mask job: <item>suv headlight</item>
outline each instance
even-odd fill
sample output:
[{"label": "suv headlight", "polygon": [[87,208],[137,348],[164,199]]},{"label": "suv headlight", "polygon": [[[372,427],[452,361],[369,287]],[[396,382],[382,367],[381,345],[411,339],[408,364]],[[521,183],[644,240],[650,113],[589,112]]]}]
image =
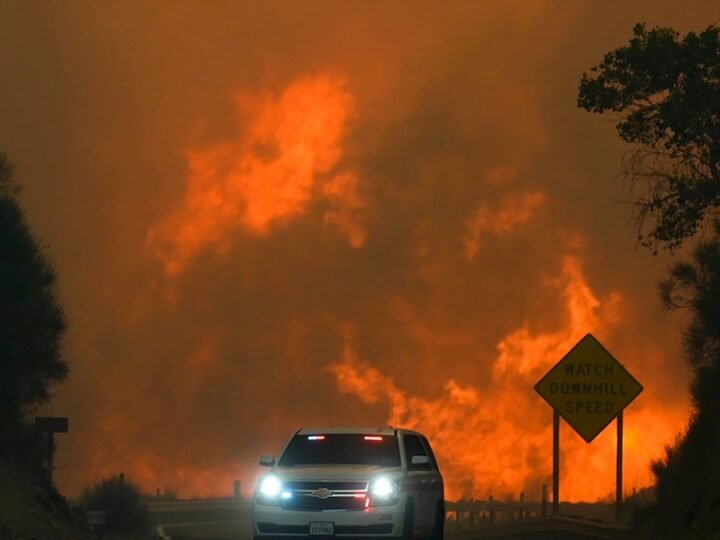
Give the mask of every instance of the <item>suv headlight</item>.
[{"label": "suv headlight", "polygon": [[381,476],[372,481],[370,491],[373,506],[377,506],[394,504],[397,500],[398,487],[397,484],[386,477]]},{"label": "suv headlight", "polygon": [[278,499],[282,490],[282,483],[276,475],[272,474],[269,474],[261,478],[257,491],[257,498],[265,502],[276,502]]}]

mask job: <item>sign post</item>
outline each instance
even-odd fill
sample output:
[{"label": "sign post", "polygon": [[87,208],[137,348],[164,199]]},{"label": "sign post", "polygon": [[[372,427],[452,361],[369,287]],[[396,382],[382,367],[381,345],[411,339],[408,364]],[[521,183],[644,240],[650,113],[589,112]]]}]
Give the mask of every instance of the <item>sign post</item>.
[{"label": "sign post", "polygon": [[560,420],[560,416],[557,410],[553,409],[553,516],[559,515],[559,498],[560,489],[559,472],[560,468],[559,461],[559,440]]},{"label": "sign post", "polygon": [[559,417],[563,417],[588,444],[617,417],[617,428],[616,499],[616,519],[619,520],[622,501],[623,411],[643,390],[642,386],[602,345],[592,334],[587,334],[536,384],[535,389],[554,409],[553,433],[553,514],[558,514],[559,507]]},{"label": "sign post", "polygon": [[620,521],[622,507],[623,493],[622,491],[623,485],[623,412],[621,410],[617,418],[617,443],[616,466],[616,522]]},{"label": "sign post", "polygon": [[55,433],[68,433],[68,417],[35,417],[35,427],[40,433],[45,433],[47,478],[48,484],[52,486],[52,478],[54,463],[54,452],[55,448],[54,437]]}]

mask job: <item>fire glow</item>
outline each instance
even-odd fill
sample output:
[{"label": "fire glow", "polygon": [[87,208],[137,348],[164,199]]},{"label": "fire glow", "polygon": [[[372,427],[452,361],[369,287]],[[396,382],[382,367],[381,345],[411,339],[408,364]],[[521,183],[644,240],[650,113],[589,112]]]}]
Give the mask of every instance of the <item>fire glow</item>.
[{"label": "fire glow", "polygon": [[149,230],[148,244],[163,263],[168,276],[178,275],[199,254],[209,249],[221,256],[230,249],[235,234],[242,230],[258,235],[266,235],[274,224],[288,221],[305,213],[312,199],[323,199],[328,207],[323,216],[324,224],[341,232],[353,248],[360,248],[366,240],[361,214],[364,203],[358,191],[358,177],[353,171],[336,170],[343,156],[342,140],[354,110],[354,97],[345,90],[345,81],[327,74],[296,79],[279,96],[267,95],[236,100],[239,108],[249,117],[249,125],[238,139],[202,149],[192,149],[187,152],[189,175],[184,203],[172,214]]},{"label": "fire glow", "polygon": [[[58,490],[72,500],[98,480],[122,473],[146,493],[189,498],[232,496],[239,480],[244,497],[264,471],[257,458],[278,452],[299,427],[324,426],[377,426],[386,422],[427,433],[447,481],[448,497],[540,498],[540,485],[551,484],[552,410],[532,388],[586,331],[592,331],[646,388],[625,412],[625,489],[650,485],[649,464],[686,428],[692,404],[688,390],[691,371],[681,347],[689,313],[665,313],[657,297],[657,284],[688,252],[652,255],[637,245],[629,202],[644,194],[617,178],[624,145],[610,120],[578,109],[576,89],[583,72],[628,38],[636,22],[698,30],[717,18],[717,2],[704,1],[682,12],[672,3],[617,8],[600,18],[596,4],[535,2],[425,2],[419,10],[400,2],[213,2],[176,2],[158,9],[148,2],[113,2],[100,9],[69,9],[66,2],[15,2],[4,13],[7,74],[3,82],[2,150],[15,165],[27,221],[57,271],[59,299],[70,323],[62,347],[71,372],[40,413],[70,417],[70,434],[57,438],[56,478]],[[614,495],[615,424],[588,445],[563,421],[561,429],[562,499],[591,500]],[[306,443],[323,448],[334,441],[330,432],[325,439]],[[368,452],[389,442],[362,441]]]},{"label": "fire glow", "polygon": [[[386,223],[377,215],[372,196],[348,162],[345,137],[355,116],[355,101],[343,79],[324,74],[298,78],[276,94],[262,93],[237,103],[247,121],[238,137],[187,152],[189,173],[179,205],[147,230],[147,244],[169,279],[183,274],[208,252],[219,261],[245,237],[257,245],[273,242],[273,231],[303,222],[312,232],[338,236],[333,260],[352,254],[358,267],[331,275],[337,298],[319,301],[315,310],[290,312],[285,293],[295,286],[322,298],[328,287],[311,270],[280,258],[270,261],[283,280],[282,293],[231,282],[256,302],[246,313],[239,310],[246,298],[230,290],[221,292],[236,302],[231,306],[251,320],[256,307],[278,309],[280,324],[269,314],[256,334],[242,334],[243,318],[202,320],[218,300],[188,274],[187,284],[204,309],[187,300],[191,315],[170,303],[160,315],[169,319],[186,317],[203,325],[186,350],[184,364],[173,363],[168,385],[153,381],[154,400],[134,386],[108,394],[110,402],[94,436],[87,435],[88,469],[99,478],[122,471],[150,492],[160,487],[187,497],[224,496],[239,478],[247,495],[258,470],[242,439],[219,429],[198,444],[208,418],[226,418],[260,434],[253,438],[264,451],[280,445],[283,435],[315,422],[318,408],[288,398],[235,403],[241,391],[225,382],[243,379],[248,368],[235,358],[255,359],[270,349],[280,369],[261,375],[273,384],[281,372],[294,374],[277,382],[277,388],[305,386],[317,391],[322,368],[340,352],[338,333],[346,337],[342,359],[329,369],[345,401],[354,401],[354,414],[366,405],[388,404],[388,423],[421,431],[430,437],[445,476],[447,498],[526,495],[530,500],[539,498],[541,484],[551,484],[550,408],[531,390],[536,382],[588,330],[611,342],[624,322],[623,301],[617,292],[598,299],[584,275],[580,255],[565,256],[559,277],[550,279],[551,296],[564,299],[565,323],[539,332],[526,322],[497,341],[497,355],[478,359],[474,350],[485,329],[469,330],[455,319],[439,320],[454,310],[480,325],[487,305],[470,314],[449,300],[442,310],[432,303],[434,322],[413,315],[413,302],[428,291],[440,299],[487,278],[480,269],[490,238],[509,242],[540,215],[550,196],[532,186],[513,187],[490,203],[479,200],[465,209],[440,240],[449,250],[442,253],[424,235],[417,244],[419,256],[406,269],[404,259],[396,260],[402,278],[383,282],[386,261],[364,249],[370,232],[414,245],[417,239],[395,234],[407,224]],[[663,403],[650,390],[628,410],[625,427],[627,485],[630,489],[650,485],[649,462],[660,454],[686,419],[687,411]],[[588,446],[564,425],[561,466],[563,500],[594,500],[611,494],[615,451],[612,428]],[[398,356],[413,356],[402,344],[436,340],[440,345],[431,348],[427,370],[413,370],[401,385],[389,373]],[[390,347],[374,347],[373,363],[359,356],[361,348],[346,327],[392,334]],[[489,373],[490,385],[465,384],[462,373],[451,372],[441,352],[451,350],[466,361],[455,366]],[[322,346],[323,356],[308,360],[296,352],[320,334],[333,337]],[[511,166],[487,174],[486,183],[503,189],[517,174]],[[359,308],[370,313],[393,312],[382,329]],[[439,388],[434,398],[414,387],[430,381]],[[567,249],[582,250],[582,233],[575,231]],[[514,322],[523,308],[516,305],[502,315]],[[408,214],[415,223],[428,209],[419,205]],[[309,252],[320,251],[316,237],[305,236]],[[343,418],[351,424],[362,417],[348,413]],[[175,428],[175,439],[156,427]],[[419,277],[420,281],[411,291],[402,287]],[[314,304],[298,294],[299,307]],[[392,196],[402,201],[406,194],[398,188]],[[247,348],[230,348],[227,343],[239,341]],[[365,211],[377,221],[372,232]],[[323,445],[324,435],[307,437]],[[395,358],[385,349],[398,345]],[[438,321],[444,334],[432,334]],[[186,452],[177,457],[177,440]],[[249,385],[262,387],[263,381],[252,379]],[[368,445],[383,438],[367,436]],[[618,358],[632,368],[632,358]],[[433,221],[422,226],[432,231]]]},{"label": "fire glow", "polygon": [[[393,379],[358,357],[351,338],[347,341],[342,360],[330,367],[341,392],[354,395],[367,404],[382,402],[393,403],[388,423],[422,431],[431,439],[445,476],[448,499],[516,496],[523,491],[538,499],[542,484],[551,485],[551,410],[532,390],[533,384],[589,330],[610,336],[621,321],[622,297],[615,292],[602,300],[595,297],[584,276],[579,259],[569,256],[563,261],[562,294],[567,311],[567,327],[549,333],[534,333],[526,326],[510,333],[497,345],[498,355],[492,364],[492,384],[483,390],[463,385],[449,377],[439,398],[430,400],[397,386]],[[614,468],[615,439],[611,428],[589,446],[564,425],[562,440],[561,480],[563,500],[598,500],[611,493]],[[660,419],[651,406],[640,407],[637,403],[626,414],[626,475],[634,481],[631,489],[651,484],[649,462],[660,457],[663,447],[671,441],[675,431],[673,421]]]}]

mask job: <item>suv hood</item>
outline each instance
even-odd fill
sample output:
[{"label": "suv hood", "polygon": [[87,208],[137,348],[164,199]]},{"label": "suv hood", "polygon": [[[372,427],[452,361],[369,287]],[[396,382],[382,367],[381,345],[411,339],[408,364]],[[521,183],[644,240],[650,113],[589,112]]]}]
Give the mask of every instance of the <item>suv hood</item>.
[{"label": "suv hood", "polygon": [[275,467],[274,471],[278,476],[284,480],[351,480],[366,481],[381,473],[390,473],[402,470],[399,468],[390,468],[377,466],[357,465],[327,465],[325,466],[309,466]]}]

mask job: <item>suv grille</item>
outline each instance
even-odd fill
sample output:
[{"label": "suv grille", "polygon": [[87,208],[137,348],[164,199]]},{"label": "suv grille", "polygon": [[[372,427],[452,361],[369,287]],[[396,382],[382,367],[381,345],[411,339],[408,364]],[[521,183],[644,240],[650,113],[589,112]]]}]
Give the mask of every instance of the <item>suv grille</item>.
[{"label": "suv grille", "polygon": [[293,491],[297,490],[302,491],[312,491],[323,488],[335,491],[344,491],[363,492],[367,490],[367,482],[361,481],[346,481],[342,482],[338,481],[292,481],[284,483],[284,486]]},{"label": "suv grille", "polygon": [[291,492],[291,497],[281,502],[282,508],[287,510],[318,511],[349,510],[361,510],[365,507],[368,488],[368,482],[360,481],[292,481],[284,483],[284,488]]},{"label": "suv grille", "polygon": [[[381,523],[383,524],[359,525],[335,525],[335,534],[390,534],[393,530],[393,523]],[[283,525],[272,523],[259,522],[257,525],[260,532],[268,534],[297,534],[308,535],[310,528],[306,525]]]},{"label": "suv grille", "polygon": [[319,511],[332,510],[363,510],[365,503],[365,497],[331,496],[324,499],[316,497],[303,495],[296,495],[290,499],[283,501],[282,507],[287,510]]}]

